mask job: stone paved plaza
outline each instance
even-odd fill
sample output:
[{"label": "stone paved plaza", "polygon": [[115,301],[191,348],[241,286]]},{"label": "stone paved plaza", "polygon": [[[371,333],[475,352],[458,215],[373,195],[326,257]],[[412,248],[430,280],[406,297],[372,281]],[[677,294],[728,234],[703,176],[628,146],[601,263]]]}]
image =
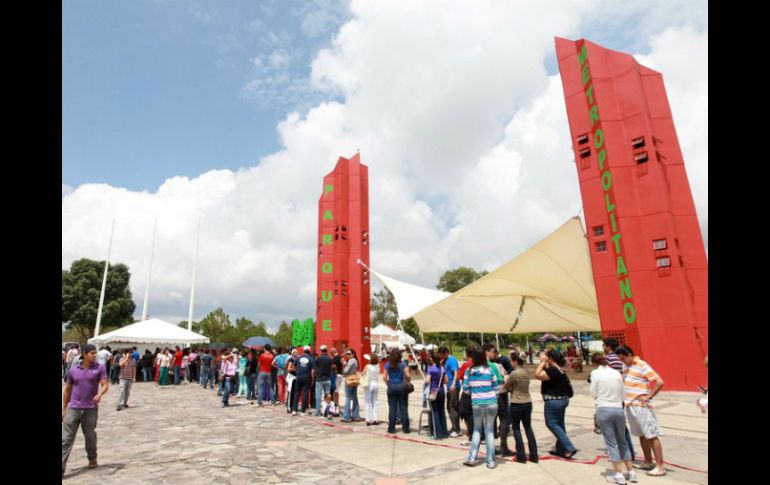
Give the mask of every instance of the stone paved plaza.
[{"label": "stone paved plaza", "polygon": [[[580,451],[572,462],[549,457],[548,451],[556,440],[545,427],[538,382],[531,382],[534,404],[533,424],[541,456],[540,464],[522,464],[499,457],[497,469],[488,470],[482,464],[472,469],[461,465],[468,452],[458,444],[464,437],[435,441],[416,431],[420,411],[419,392],[410,395],[412,434],[387,435],[386,424],[367,426],[363,423],[346,424],[315,417],[291,417],[282,406],[257,407],[242,399],[231,398],[231,407],[223,409],[216,391],[189,384],[160,388],[153,383],[134,383],[128,408],[118,413],[115,406],[119,392],[117,386],[111,386],[100,407],[98,427],[98,469],[88,470],[82,433],[78,433],[63,482],[71,484],[118,483],[124,484],[147,483],[175,484],[208,483],[236,484],[259,483],[309,484],[313,483],[378,484],[478,484],[497,483],[534,485],[547,484],[607,484],[604,474],[611,470],[601,436],[593,433],[593,403],[584,380],[573,377],[575,395],[567,409],[566,421],[568,434]],[[664,434],[661,438],[668,472],[667,477],[649,477],[640,472],[639,484],[675,484],[708,483],[708,418],[695,407],[696,393],[663,392],[655,399],[656,411]],[[379,395],[379,420],[387,421],[387,400],[383,383]],[[363,392],[358,392],[363,417]],[[641,455],[638,439],[634,438],[636,452]]]}]

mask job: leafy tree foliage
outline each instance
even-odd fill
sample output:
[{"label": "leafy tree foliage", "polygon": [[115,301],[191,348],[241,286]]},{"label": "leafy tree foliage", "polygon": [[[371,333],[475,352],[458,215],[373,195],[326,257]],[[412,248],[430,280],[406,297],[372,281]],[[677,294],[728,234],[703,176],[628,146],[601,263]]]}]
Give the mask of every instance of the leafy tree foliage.
[{"label": "leafy tree foliage", "polygon": [[275,335],[272,337],[278,346],[285,347],[291,346],[293,333],[291,325],[285,321],[281,321],[278,329]]},{"label": "leafy tree foliage", "polygon": [[[94,335],[105,262],[83,258],[73,262],[69,270],[62,270],[62,322],[68,322],[78,333],[83,342]],[[131,323],[135,307],[129,286],[130,272],[125,264],[118,263],[109,265],[101,323],[101,329],[112,327],[118,328]]]},{"label": "leafy tree foliage", "polygon": [[227,330],[232,326],[229,315],[225,313],[221,307],[209,313],[206,317],[204,317],[200,322],[202,334],[208,337],[212,343],[221,341],[230,342],[224,339]]}]

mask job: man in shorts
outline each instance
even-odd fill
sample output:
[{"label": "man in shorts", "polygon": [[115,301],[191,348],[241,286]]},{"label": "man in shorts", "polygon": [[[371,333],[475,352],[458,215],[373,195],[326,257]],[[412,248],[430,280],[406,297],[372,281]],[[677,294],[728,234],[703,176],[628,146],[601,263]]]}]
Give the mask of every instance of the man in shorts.
[{"label": "man in shorts", "polygon": [[[648,476],[664,476],[665,474],[662,446],[659,439],[660,431],[657,419],[652,408],[651,401],[656,394],[662,389],[664,382],[660,377],[645,361],[634,355],[633,350],[627,346],[620,346],[614,351],[625,365],[623,375],[625,390],[625,409],[631,433],[639,437],[644,455],[644,463],[636,467],[647,471]],[[655,463],[651,460],[654,453]]]}]

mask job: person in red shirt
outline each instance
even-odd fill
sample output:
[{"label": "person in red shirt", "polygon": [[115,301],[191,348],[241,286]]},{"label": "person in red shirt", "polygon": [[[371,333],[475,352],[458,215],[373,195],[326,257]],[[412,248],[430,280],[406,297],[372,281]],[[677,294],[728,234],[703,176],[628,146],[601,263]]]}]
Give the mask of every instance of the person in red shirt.
[{"label": "person in red shirt", "polygon": [[257,391],[258,405],[263,407],[263,394],[265,385],[268,388],[267,393],[272,404],[276,405],[275,395],[273,393],[272,376],[271,372],[274,356],[270,345],[266,344],[262,353],[259,357],[258,362],[259,371],[257,383]]},{"label": "person in red shirt", "polygon": [[173,363],[174,381],[175,386],[180,384],[180,373],[183,357],[183,353],[179,346],[175,346],[175,351]]}]

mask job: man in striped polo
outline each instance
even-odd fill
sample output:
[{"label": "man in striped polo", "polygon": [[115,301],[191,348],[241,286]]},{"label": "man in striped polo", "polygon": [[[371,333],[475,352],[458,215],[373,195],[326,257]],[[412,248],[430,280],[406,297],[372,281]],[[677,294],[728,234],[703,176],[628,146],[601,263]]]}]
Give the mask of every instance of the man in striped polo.
[{"label": "man in striped polo", "polygon": [[[662,447],[659,439],[660,431],[657,419],[652,408],[651,401],[656,394],[662,389],[664,382],[661,378],[645,361],[634,355],[633,350],[626,346],[620,346],[614,351],[626,366],[623,372],[625,391],[625,409],[632,435],[639,436],[644,456],[644,463],[637,468],[648,470],[647,475],[652,476],[661,476],[665,475]],[[651,460],[654,453],[655,463]]]}]

